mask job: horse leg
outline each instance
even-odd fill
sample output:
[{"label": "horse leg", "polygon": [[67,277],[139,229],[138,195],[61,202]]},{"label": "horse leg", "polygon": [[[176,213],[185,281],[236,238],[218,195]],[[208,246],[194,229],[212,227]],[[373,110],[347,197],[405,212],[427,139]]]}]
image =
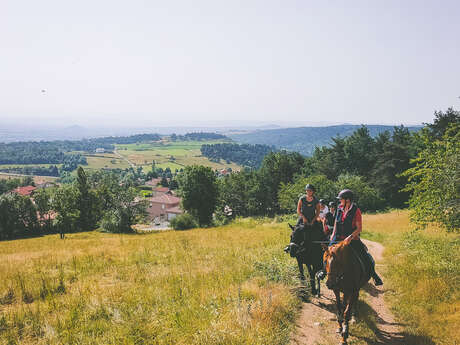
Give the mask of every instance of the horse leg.
[{"label": "horse leg", "polygon": [[358,315],[358,308],[359,290],[356,294],[356,298],[353,304],[351,314],[351,323],[355,323],[357,321]]},{"label": "horse leg", "polygon": [[336,296],[337,315],[337,320],[339,325],[337,331],[337,333],[342,333],[343,328],[342,323],[343,325],[343,317],[342,306],[341,302],[340,291],[338,290],[334,290],[335,298]]},{"label": "horse leg", "polygon": [[297,258],[297,261],[299,269],[299,279],[301,280],[305,280],[304,272],[303,263],[301,259]]},{"label": "horse leg", "polygon": [[318,277],[316,277],[317,283],[317,296],[320,297],[320,291],[321,283],[321,279]]},{"label": "horse leg", "polygon": [[317,293],[317,291],[315,285],[315,278],[312,265],[310,264],[308,264],[306,265],[309,273],[310,279],[311,291],[312,295],[316,295]]},{"label": "horse leg", "polygon": [[344,296],[344,302],[346,303],[346,307],[344,312],[345,324],[342,333],[342,343],[345,344],[349,335],[349,323],[351,316],[353,307],[355,304],[357,300],[358,296],[358,292],[353,292]]}]

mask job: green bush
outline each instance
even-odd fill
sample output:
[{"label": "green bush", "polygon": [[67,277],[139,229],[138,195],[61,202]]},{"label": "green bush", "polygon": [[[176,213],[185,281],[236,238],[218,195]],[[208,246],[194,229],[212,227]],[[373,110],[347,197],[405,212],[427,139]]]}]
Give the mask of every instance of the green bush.
[{"label": "green bush", "polygon": [[177,216],[170,221],[171,227],[176,230],[184,230],[189,229],[196,228],[198,225],[195,219],[192,215],[186,213]]}]

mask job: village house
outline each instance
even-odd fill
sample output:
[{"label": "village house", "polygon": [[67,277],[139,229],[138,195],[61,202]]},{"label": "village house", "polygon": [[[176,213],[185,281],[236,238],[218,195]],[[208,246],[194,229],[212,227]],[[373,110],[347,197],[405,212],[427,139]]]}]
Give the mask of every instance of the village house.
[{"label": "village house", "polygon": [[181,198],[178,197],[169,192],[167,193],[159,194],[147,199],[149,203],[147,209],[149,219],[154,220],[156,219],[169,221],[178,215],[183,213],[179,206],[180,204]]},{"label": "village house", "polygon": [[29,186],[18,187],[12,190],[12,192],[16,193],[23,196],[32,196],[33,192],[37,189],[37,187],[29,185]]},{"label": "village house", "polygon": [[161,181],[163,179],[159,178],[153,178],[150,180],[145,182],[145,185],[156,187]]}]

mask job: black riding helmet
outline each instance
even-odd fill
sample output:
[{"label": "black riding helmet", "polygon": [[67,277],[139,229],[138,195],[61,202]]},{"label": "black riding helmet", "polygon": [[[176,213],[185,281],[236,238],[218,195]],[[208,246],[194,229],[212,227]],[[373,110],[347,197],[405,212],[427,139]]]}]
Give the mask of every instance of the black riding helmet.
[{"label": "black riding helmet", "polygon": [[311,191],[316,192],[316,188],[311,184],[307,184],[305,188],[305,190],[313,190]]},{"label": "black riding helmet", "polygon": [[320,204],[325,205],[326,205],[326,201],[323,199],[321,199],[319,200]]},{"label": "black riding helmet", "polygon": [[337,197],[337,199],[346,199],[353,200],[354,196],[353,192],[349,189],[345,189],[341,191],[340,191]]},{"label": "black riding helmet", "polygon": [[332,202],[329,202],[328,206],[331,207],[336,207],[336,204],[335,203],[331,201]]}]

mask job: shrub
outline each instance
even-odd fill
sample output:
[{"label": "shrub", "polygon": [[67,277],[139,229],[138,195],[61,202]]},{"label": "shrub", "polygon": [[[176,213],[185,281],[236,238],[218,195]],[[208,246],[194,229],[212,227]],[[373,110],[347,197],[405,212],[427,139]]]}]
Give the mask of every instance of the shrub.
[{"label": "shrub", "polygon": [[180,215],[179,215],[172,219],[170,223],[172,228],[176,230],[184,230],[189,229],[196,228],[198,225],[196,221],[193,216],[187,213],[184,214]]}]

